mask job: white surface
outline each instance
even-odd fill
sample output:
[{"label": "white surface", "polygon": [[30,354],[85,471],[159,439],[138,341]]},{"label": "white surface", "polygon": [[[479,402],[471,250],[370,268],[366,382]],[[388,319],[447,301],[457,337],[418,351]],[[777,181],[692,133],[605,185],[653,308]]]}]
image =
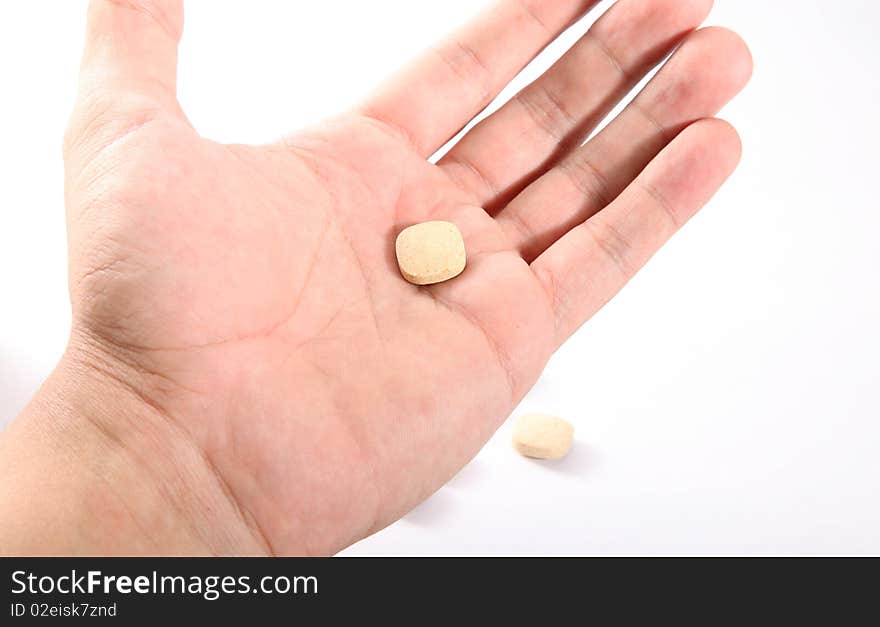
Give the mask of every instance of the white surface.
[{"label": "white surface", "polygon": [[[740,129],[745,145],[744,165],[720,195],[636,280],[557,355],[521,409],[559,413],[576,424],[576,447],[568,459],[556,464],[527,461],[510,451],[509,424],[453,482],[397,524],[349,549],[346,554],[639,554],[880,553],[880,406],[877,356],[880,352],[880,208],[876,197],[880,122],[877,114],[880,5],[870,1],[778,0],[717,0],[711,22],[734,27],[750,42],[757,64],[753,85],[723,114]],[[473,12],[473,0],[300,2],[189,0],[181,70],[181,100],[200,132],[219,140],[264,141],[342,108],[408,57]],[[4,95],[0,103],[0,168],[4,203],[0,215],[0,414],[12,417],[37,387],[63,348],[68,323],[60,141],[76,78],[85,0],[4,3],[0,34]],[[587,26],[585,22],[566,37],[569,42]]]}]

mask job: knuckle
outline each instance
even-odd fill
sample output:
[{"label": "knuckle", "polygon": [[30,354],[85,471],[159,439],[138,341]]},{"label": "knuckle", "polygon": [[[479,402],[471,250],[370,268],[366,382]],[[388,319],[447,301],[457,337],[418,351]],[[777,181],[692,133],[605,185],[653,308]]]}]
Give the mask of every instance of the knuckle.
[{"label": "knuckle", "polygon": [[100,91],[85,93],[80,96],[69,119],[62,142],[62,153],[66,163],[77,162],[81,168],[91,161],[106,148],[138,129],[162,117],[162,108],[151,100],[129,95],[115,97]]},{"label": "knuckle", "polygon": [[638,267],[633,261],[633,248],[631,242],[615,227],[607,221],[597,220],[588,220],[584,223],[588,232],[601,252],[613,265],[620,272],[624,279],[628,280],[636,274]]},{"label": "knuckle", "polygon": [[599,167],[593,163],[585,153],[577,153],[560,163],[560,171],[570,180],[572,185],[582,194],[592,202],[591,213],[597,211],[610,203],[614,196],[609,180]]},{"label": "knuckle", "polygon": [[534,123],[556,142],[563,142],[570,131],[577,126],[577,121],[563,100],[552,91],[548,86],[539,83],[534,85],[532,89],[528,89],[520,93],[517,99],[530,116]]},{"label": "knuckle", "polygon": [[455,75],[475,92],[481,104],[488,104],[492,97],[491,79],[492,73],[490,69],[475,49],[460,40],[453,40],[434,48],[434,50],[444,64]]}]

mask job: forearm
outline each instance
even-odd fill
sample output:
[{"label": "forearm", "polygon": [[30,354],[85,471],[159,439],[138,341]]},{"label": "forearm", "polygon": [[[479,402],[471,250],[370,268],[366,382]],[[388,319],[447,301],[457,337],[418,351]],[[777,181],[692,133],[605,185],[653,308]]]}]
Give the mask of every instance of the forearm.
[{"label": "forearm", "polygon": [[117,365],[103,364],[100,355],[71,348],[28,406],[0,438],[0,554],[26,555],[119,554],[259,554],[262,549],[197,447],[160,410],[139,397]]}]

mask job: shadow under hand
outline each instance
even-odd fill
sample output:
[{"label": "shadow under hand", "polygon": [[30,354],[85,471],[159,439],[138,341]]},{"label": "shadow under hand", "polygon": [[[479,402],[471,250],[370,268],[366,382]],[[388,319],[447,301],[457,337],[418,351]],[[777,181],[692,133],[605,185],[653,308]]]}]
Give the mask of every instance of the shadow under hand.
[{"label": "shadow under hand", "polygon": [[455,490],[467,490],[477,486],[485,475],[485,468],[482,462],[476,457],[454,476],[446,485],[447,488],[451,488]]},{"label": "shadow under hand", "polygon": [[442,523],[447,518],[454,507],[454,500],[448,490],[444,487],[436,492],[404,516],[402,520],[413,525],[426,527],[435,526]]},{"label": "shadow under hand", "polygon": [[453,477],[448,483],[403,517],[403,520],[418,526],[431,526],[443,523],[455,506],[455,491],[465,491],[475,488],[485,474],[485,467],[478,459],[474,459]]},{"label": "shadow under hand", "polygon": [[597,464],[597,454],[596,449],[582,442],[575,441],[569,454],[561,460],[542,460],[526,458],[528,462],[534,465],[550,471],[566,475],[583,477],[595,469]]},{"label": "shadow under hand", "polygon": [[35,364],[26,359],[16,356],[4,351],[0,356],[0,431],[6,428],[21,411],[39,388],[46,376],[46,372],[41,372]]}]

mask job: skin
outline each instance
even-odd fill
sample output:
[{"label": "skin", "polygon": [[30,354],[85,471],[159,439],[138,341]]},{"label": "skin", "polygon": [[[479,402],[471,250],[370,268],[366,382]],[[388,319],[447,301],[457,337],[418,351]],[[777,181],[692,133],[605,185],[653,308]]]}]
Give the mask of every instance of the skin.
[{"label": "skin", "polygon": [[[502,0],[406,68],[352,111],[266,146],[222,145],[195,134],[176,100],[177,45],[184,23],[180,0],[92,0],[79,98],[64,141],[73,321],[69,346],[59,365],[25,411],[0,438],[0,551],[12,554],[330,554],[393,522],[445,483],[477,453],[536,380],[551,354],[621,288],[664,242],[712,197],[740,160],[740,143],[733,128],[711,117],[747,83],[751,70],[749,51],[737,35],[720,28],[696,30],[711,8],[710,0],[619,0],[549,72],[472,130],[435,165],[427,159],[482,109],[542,48],[596,3],[579,0]],[[466,272],[448,283],[417,288],[401,279],[394,256],[394,238],[402,228],[426,220],[452,220],[464,234],[469,257]],[[637,80],[677,46],[670,61],[627,109],[588,144],[580,144]]]}]

